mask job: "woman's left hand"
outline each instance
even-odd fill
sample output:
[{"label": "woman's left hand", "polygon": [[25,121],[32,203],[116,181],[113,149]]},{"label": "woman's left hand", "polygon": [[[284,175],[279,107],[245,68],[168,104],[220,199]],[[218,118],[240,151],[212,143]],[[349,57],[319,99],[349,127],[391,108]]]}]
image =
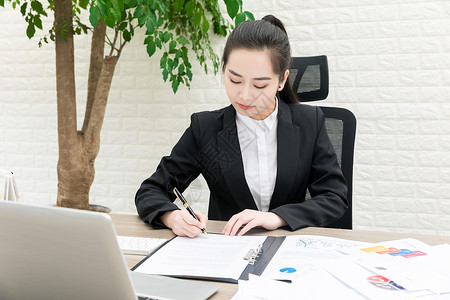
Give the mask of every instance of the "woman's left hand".
[{"label": "woman's left hand", "polygon": [[[287,224],[283,219],[274,213],[270,212],[263,212],[255,210],[246,209],[246,210],[232,216],[223,229],[222,234],[227,235],[243,235],[251,229],[255,227],[262,227],[269,230],[273,230],[285,225]],[[239,230],[243,225],[244,227],[239,231]]]}]

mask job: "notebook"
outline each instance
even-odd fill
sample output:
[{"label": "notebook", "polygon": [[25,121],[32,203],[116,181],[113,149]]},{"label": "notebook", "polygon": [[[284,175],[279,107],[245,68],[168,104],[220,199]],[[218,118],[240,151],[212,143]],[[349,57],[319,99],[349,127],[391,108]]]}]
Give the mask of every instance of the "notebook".
[{"label": "notebook", "polygon": [[155,299],[207,299],[217,291],[217,286],[207,283],[150,275],[129,271],[118,244],[116,232],[110,216],[102,213],[55,207],[40,206],[21,203],[0,201],[0,300],[27,299],[62,299],[71,300],[106,299],[129,300],[143,296]]},{"label": "notebook", "polygon": [[168,241],[167,239],[157,238],[135,237],[125,236],[117,236],[119,244],[120,250],[121,248],[123,254],[139,255],[143,255],[145,256],[149,254],[156,249]]}]

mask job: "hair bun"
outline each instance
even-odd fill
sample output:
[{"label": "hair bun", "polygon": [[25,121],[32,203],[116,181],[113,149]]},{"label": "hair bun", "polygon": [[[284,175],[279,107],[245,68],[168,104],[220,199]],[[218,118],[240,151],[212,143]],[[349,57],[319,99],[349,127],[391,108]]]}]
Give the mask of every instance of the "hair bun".
[{"label": "hair bun", "polygon": [[287,32],[284,26],[284,25],[281,20],[280,20],[276,17],[272,15],[267,15],[262,18],[262,20],[263,20],[270,23],[275,26],[280,28],[286,35],[287,33]]}]

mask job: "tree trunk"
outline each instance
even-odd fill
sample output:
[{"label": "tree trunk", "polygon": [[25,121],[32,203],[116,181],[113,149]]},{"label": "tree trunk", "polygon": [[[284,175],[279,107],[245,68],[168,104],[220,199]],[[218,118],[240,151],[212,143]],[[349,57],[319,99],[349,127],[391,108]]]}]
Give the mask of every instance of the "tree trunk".
[{"label": "tree trunk", "polygon": [[[72,24],[72,0],[54,0],[56,38],[55,42],[56,58],[58,133],[59,155],[57,168],[58,178],[58,184],[57,205],[60,206],[81,209],[89,209],[89,192],[95,176],[94,163],[100,147],[100,133],[103,122],[109,92],[118,56],[103,58],[104,47],[105,27],[104,23],[99,20],[99,25],[95,28],[92,40],[90,70],[88,88],[88,98],[84,123],[81,131],[77,131],[75,83],[73,34],[70,27],[66,24]],[[60,32],[65,32],[65,39],[61,36]]]}]

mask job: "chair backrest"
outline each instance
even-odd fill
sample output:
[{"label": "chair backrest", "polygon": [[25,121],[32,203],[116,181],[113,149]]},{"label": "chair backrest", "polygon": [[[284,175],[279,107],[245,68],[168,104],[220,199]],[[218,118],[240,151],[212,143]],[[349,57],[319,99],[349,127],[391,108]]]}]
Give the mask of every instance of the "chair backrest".
[{"label": "chair backrest", "polygon": [[326,227],[335,228],[352,229],[352,192],[353,166],[354,148],[356,129],[356,119],[353,113],[345,108],[331,107],[320,107],[324,114],[326,119],[325,122],[326,129],[338,159],[342,171],[347,183],[348,192],[347,199],[349,203],[349,208],[343,216],[335,222]]},{"label": "chair backrest", "polygon": [[300,57],[293,57],[291,65],[289,79],[294,91],[301,102],[306,102],[326,99],[329,91],[329,81],[327,57],[323,55],[322,56]]},{"label": "chair backrest", "polygon": [[[347,182],[349,208],[345,214],[338,220],[326,227],[337,228],[352,229],[352,188],[354,147],[356,130],[356,118],[352,112],[344,108],[320,106],[326,118],[325,125],[329,136],[336,153],[344,176]],[[329,81],[327,57],[323,55],[322,56],[302,57],[293,57],[291,65],[289,79],[293,88],[301,102],[307,102],[327,99],[329,89]]]}]

